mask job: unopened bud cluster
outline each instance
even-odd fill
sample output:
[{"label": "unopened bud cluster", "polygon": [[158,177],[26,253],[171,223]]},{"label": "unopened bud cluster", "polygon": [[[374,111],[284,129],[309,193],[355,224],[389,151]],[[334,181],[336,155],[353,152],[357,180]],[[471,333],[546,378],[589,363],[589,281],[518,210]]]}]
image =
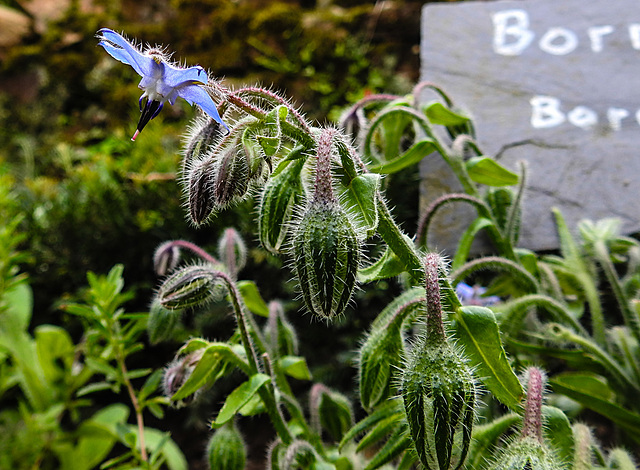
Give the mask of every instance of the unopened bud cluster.
[{"label": "unopened bud cluster", "polygon": [[195,225],[200,225],[206,221],[213,212],[226,207],[234,201],[243,198],[247,193],[251,182],[259,176],[262,166],[260,159],[241,142],[242,131],[240,130],[224,137],[219,125],[213,120],[197,120],[188,136],[183,165],[183,176],[190,218]]},{"label": "unopened bud cluster", "polygon": [[331,162],[333,148],[332,141],[335,131],[328,129],[321,134],[318,140],[315,191],[312,199],[304,211],[296,227],[293,239],[293,248],[294,264],[303,298],[308,309],[320,318],[329,319],[341,314],[349,303],[355,287],[357,271],[360,263],[360,242],[350,218],[334,196],[332,187]]},{"label": "unopened bud cluster", "polygon": [[530,367],[525,374],[525,382],[527,382],[527,393],[521,435],[515,439],[498,455],[493,463],[489,466],[488,470],[559,470],[565,467],[546,444],[543,437],[542,408],[544,397],[544,390],[546,382],[546,377],[543,371],[535,367]]},{"label": "unopened bud cluster", "polygon": [[427,299],[426,304],[426,334],[419,339],[409,354],[403,371],[401,392],[410,432],[418,456],[423,466],[428,470],[444,470],[461,468],[469,448],[476,404],[476,386],[473,374],[461,353],[446,338],[443,325],[438,277],[441,261],[437,255],[429,254],[425,261]]}]

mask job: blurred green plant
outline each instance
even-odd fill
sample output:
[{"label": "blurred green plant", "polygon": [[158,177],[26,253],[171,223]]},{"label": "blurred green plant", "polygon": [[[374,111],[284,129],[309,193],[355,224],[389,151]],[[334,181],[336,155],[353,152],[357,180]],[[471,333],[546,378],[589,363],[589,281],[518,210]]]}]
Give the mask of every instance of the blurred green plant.
[{"label": "blurred green plant", "polygon": [[[0,228],[0,401],[0,431],[3,437],[0,447],[0,467],[16,469],[92,469],[101,464],[103,468],[132,468],[125,461],[148,461],[151,465],[144,468],[159,468],[164,463],[173,470],[187,469],[184,457],[168,436],[154,429],[143,427],[142,412],[146,407],[161,416],[165,400],[159,396],[152,396],[160,383],[162,370],[152,373],[138,392],[134,389],[131,380],[151,374],[149,370],[127,372],[125,359],[143,346],[134,341],[146,327],[146,315],[133,315],[128,319],[119,305],[130,296],[119,293],[122,287],[122,267],[114,268],[108,277],[88,276],[93,286],[89,292],[92,305],[70,304],[68,310],[83,316],[88,322],[83,340],[76,345],[67,331],[58,325],[42,324],[29,331],[33,305],[33,293],[25,275],[19,273],[19,263],[25,261],[26,255],[16,250],[25,237],[18,230],[21,217],[15,213],[15,194],[8,189],[9,177],[0,178],[0,211],[5,222]],[[126,385],[140,426],[127,425],[130,409],[125,405],[116,403],[97,410],[88,393],[108,388],[115,392]],[[108,464],[103,462],[118,443],[131,449]],[[105,374],[105,382],[93,381],[98,374]]]}]

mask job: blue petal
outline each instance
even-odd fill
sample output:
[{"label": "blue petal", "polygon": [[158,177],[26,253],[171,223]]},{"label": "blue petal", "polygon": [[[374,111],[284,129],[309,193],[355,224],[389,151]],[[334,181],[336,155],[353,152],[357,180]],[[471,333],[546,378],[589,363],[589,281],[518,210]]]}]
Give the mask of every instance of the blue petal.
[{"label": "blue petal", "polygon": [[194,66],[187,68],[179,68],[166,63],[164,63],[164,70],[163,81],[169,86],[173,88],[178,86],[186,82],[197,82],[205,84],[208,82],[208,76],[205,70],[200,66]]},{"label": "blue petal", "polygon": [[198,85],[194,84],[190,84],[179,88],[177,92],[180,97],[181,97],[191,104],[195,103],[206,113],[212,118],[228,130],[229,130],[228,126],[223,122],[218,112],[215,104],[210,95],[202,88]]},{"label": "blue petal", "polygon": [[151,75],[153,70],[153,66],[156,62],[151,58],[146,56],[141,52],[122,36],[112,30],[105,28],[101,28],[98,32],[97,36],[100,40],[99,45],[103,47],[112,57],[128,65],[132,66],[137,73],[142,76]]}]

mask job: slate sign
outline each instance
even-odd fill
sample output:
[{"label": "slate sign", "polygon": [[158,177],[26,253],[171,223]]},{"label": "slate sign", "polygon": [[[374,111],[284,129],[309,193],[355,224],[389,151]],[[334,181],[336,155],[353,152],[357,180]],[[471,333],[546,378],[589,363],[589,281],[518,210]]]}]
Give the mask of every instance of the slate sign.
[{"label": "slate sign", "polygon": [[[596,220],[606,217],[620,217],[626,234],[640,230],[640,2],[634,0],[533,0],[428,4],[422,10],[421,79],[436,83],[452,98],[455,104],[473,118],[480,147],[486,155],[500,155],[499,162],[517,172],[519,160],[527,160],[529,172],[524,202],[520,246],[538,250],[556,248],[558,243],[551,207],[559,207],[573,229],[582,218]],[[436,217],[429,246],[440,249],[453,247],[475,213],[456,209]],[[443,193],[458,189],[441,159],[433,156],[422,161],[422,207]],[[424,95],[422,101],[434,100],[436,96]]]}]

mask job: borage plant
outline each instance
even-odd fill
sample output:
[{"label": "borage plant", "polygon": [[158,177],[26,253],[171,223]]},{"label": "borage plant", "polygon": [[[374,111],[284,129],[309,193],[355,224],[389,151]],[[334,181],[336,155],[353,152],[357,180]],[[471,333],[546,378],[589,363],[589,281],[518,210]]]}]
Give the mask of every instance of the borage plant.
[{"label": "borage plant", "polygon": [[[165,242],[156,252],[156,265],[169,273],[158,290],[148,324],[152,340],[167,339],[182,310],[227,298],[238,329],[226,342],[192,338],[182,346],[164,376],[165,391],[173,402],[186,402],[236,369],[246,378],[227,398],[211,424],[215,430],[208,449],[212,469],[243,469],[247,452],[234,420],[266,412],[277,436],[268,449],[268,469],[424,468],[428,469],[491,468],[590,468],[595,446],[587,429],[572,424],[561,409],[543,405],[545,377],[539,369],[531,367],[525,375],[526,395],[505,351],[497,317],[481,297],[473,296],[473,305],[463,304],[453,287],[483,265],[508,273],[517,292],[542,289],[539,279],[526,268],[534,254],[516,249],[519,219],[519,203],[524,185],[524,167],[521,177],[481,153],[474,140],[471,120],[454,110],[450,98],[433,86],[441,100],[420,107],[415,100],[423,85],[409,98],[374,94],[347,111],[340,128],[315,126],[285,99],[271,91],[256,87],[227,90],[197,67],[182,69],[169,65],[156,48],[142,51],[112,30],[100,30],[101,45],[114,57],[132,66],[143,78],[141,85],[148,99],[136,135],[165,102],[180,96],[199,105],[206,114],[194,120],[186,142],[181,176],[190,219],[197,227],[213,221],[216,213],[254,195],[258,195],[258,238],[265,249],[290,260],[306,311],[326,322],[350,313],[356,287],[400,275],[406,291],[382,309],[361,342],[358,367],[360,406],[356,407],[344,394],[318,383],[311,385],[307,407],[294,394],[288,378],[312,380],[304,358],[297,356],[296,337],[279,302],[263,302],[254,283],[237,280],[244,245],[234,231],[223,240],[220,261],[188,241]],[[418,235],[413,239],[400,230],[383,195],[383,176],[407,168],[434,152],[444,158],[460,181],[465,192],[440,198],[421,219]],[[450,276],[447,261],[424,246],[430,220],[442,205],[459,201],[471,204],[478,211],[478,219],[462,236]],[[485,229],[500,256],[467,263],[472,240]],[[382,256],[365,265],[363,245],[380,239]],[[198,264],[176,267],[180,249],[191,249],[201,260]],[[584,328],[561,308],[557,313],[574,332]],[[621,450],[610,457],[610,468],[632,460]],[[496,451],[513,426],[521,426],[520,437],[508,440],[506,448]],[[353,128],[358,145],[344,132]],[[365,416],[354,425],[355,416]]]}]

